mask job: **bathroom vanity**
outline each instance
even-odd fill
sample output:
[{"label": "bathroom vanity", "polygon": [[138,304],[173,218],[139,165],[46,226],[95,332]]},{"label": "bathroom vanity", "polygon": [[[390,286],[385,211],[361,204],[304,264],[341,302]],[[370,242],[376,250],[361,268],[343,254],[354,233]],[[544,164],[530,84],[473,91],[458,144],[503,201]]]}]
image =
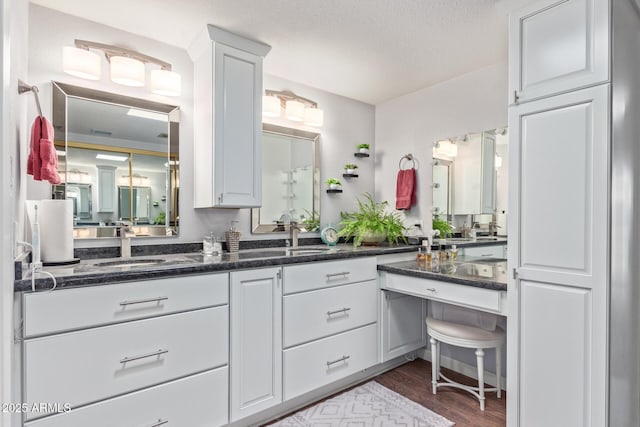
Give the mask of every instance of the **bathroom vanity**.
[{"label": "bathroom vanity", "polygon": [[[420,269],[415,262],[415,246],[360,248],[342,245],[332,249],[302,247],[299,251],[269,248],[211,257],[198,254],[181,254],[158,257],[83,261],[79,266],[50,268],[59,283],[53,292],[42,291],[52,285],[50,280],[37,280],[34,293],[29,280],[16,281],[16,308],[22,319],[17,350],[21,353],[22,397],[27,407],[36,409],[23,413],[23,426],[53,426],[174,425],[189,426],[246,425],[263,422],[404,362],[403,356],[425,345],[424,321],[427,298],[503,314],[506,285],[499,284],[504,269],[496,268],[491,276],[474,267],[473,275],[463,273],[465,262],[456,263],[458,273]],[[482,260],[476,264],[488,266],[492,263]],[[43,401],[54,405],[38,406]]]}]

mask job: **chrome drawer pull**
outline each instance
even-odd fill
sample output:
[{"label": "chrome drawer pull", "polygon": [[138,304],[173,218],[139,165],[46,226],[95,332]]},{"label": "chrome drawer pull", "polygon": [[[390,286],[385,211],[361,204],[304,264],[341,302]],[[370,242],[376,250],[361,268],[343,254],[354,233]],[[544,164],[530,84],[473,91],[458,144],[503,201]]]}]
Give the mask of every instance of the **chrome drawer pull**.
[{"label": "chrome drawer pull", "polygon": [[163,425],[168,424],[169,421],[167,420],[158,419],[158,421],[148,427],[158,427]]},{"label": "chrome drawer pull", "polygon": [[338,272],[340,273],[336,273],[326,274],[327,280],[331,280],[332,278],[340,276],[344,276],[345,278],[351,273],[349,272]]},{"label": "chrome drawer pull", "polygon": [[346,307],[341,309],[333,311],[327,311],[326,315],[330,317],[330,316],[341,313],[348,314],[346,313],[352,309],[347,307]]},{"label": "chrome drawer pull", "polygon": [[343,355],[341,358],[333,361],[327,361],[326,363],[328,368],[329,367],[333,365],[347,360],[351,357],[347,355]]},{"label": "chrome drawer pull", "polygon": [[125,363],[142,359],[157,356],[168,353],[169,351],[170,350],[162,349],[156,350],[158,351],[137,356],[127,357],[122,358],[120,361],[121,364],[125,364]]},{"label": "chrome drawer pull", "polygon": [[168,296],[160,296],[158,297],[145,299],[126,301],[120,302],[119,305],[122,306],[132,305],[139,304],[155,302],[159,302],[164,300],[168,300]]},{"label": "chrome drawer pull", "polygon": [[433,292],[437,292],[437,289],[435,288],[427,288],[426,291]]}]

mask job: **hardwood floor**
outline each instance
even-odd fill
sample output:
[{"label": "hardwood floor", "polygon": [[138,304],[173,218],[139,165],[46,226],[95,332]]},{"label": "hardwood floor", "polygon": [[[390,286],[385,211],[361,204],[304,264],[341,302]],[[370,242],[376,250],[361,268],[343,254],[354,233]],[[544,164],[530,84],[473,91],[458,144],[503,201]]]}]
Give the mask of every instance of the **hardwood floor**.
[{"label": "hardwood floor", "polygon": [[[416,360],[384,373],[373,379],[388,388],[428,408],[454,422],[456,427],[504,427],[506,423],[506,393],[503,389],[501,399],[497,398],[495,392],[486,393],[485,410],[481,412],[478,400],[467,392],[448,387],[440,388],[435,396],[431,392],[431,363],[421,359]],[[443,373],[453,380],[466,384],[475,385],[477,381],[443,368]]]},{"label": "hardwood floor", "polygon": [[[377,376],[374,380],[392,390],[455,422],[455,427],[504,427],[506,423],[506,393],[503,389],[501,399],[497,399],[495,392],[486,393],[485,411],[481,411],[478,400],[467,392],[448,387],[439,389],[436,395],[431,394],[431,363],[421,359],[417,359]],[[444,368],[443,373],[453,380],[463,383],[473,385],[478,383],[474,380]]]}]

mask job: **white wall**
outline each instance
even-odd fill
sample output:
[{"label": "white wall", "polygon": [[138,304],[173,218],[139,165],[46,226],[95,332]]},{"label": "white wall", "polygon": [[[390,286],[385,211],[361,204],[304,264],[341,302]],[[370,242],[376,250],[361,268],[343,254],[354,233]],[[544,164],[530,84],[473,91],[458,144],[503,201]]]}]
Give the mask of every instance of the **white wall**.
[{"label": "white wall", "polygon": [[[250,209],[194,209],[192,193],[193,183],[193,67],[186,51],[178,48],[99,24],[31,4],[29,9],[30,31],[29,35],[30,53],[29,73],[32,83],[41,87],[44,114],[51,115],[51,80],[177,105],[181,107],[180,146],[180,237],[171,239],[171,243],[199,241],[209,230],[221,236],[232,220],[238,220],[243,239],[273,238],[273,235],[251,235],[250,230]],[[61,59],[63,46],[72,45],[75,38],[127,47],[169,62],[182,77],[182,95],[174,99],[154,95],[144,88],[129,88],[109,82],[106,61],[103,61],[103,78],[95,82],[73,77],[62,72]],[[276,90],[290,90],[303,97],[315,100],[325,112],[325,125],[321,131],[321,177],[323,181],[330,176],[340,176],[342,164],[354,160],[353,153],[357,144],[363,142],[374,143],[374,106],[349,99],[272,76],[264,76],[264,88]],[[374,192],[373,160],[355,161],[360,164],[361,179],[345,183],[343,195],[327,195],[323,187],[321,197],[321,212],[322,224],[338,222],[340,209],[351,209],[354,205],[354,196],[365,191]],[[34,182],[29,178],[29,198],[47,198],[49,193],[48,184]],[[114,239],[75,241],[76,247],[100,246],[112,246],[117,244]],[[167,239],[141,239],[136,240],[133,244],[167,244]],[[28,117],[34,117],[36,109],[30,108]],[[291,122],[277,124],[293,127]],[[23,152],[26,160],[27,147],[23,146]]]},{"label": "white wall", "polygon": [[376,199],[387,200],[395,206],[396,178],[399,158],[408,153],[414,154],[418,158],[417,175],[417,205],[407,212],[408,223],[413,219],[422,219],[426,230],[430,229],[432,201],[432,145],[436,140],[458,135],[506,126],[507,122],[507,62],[502,62],[383,103],[376,106],[375,127],[375,179]]},{"label": "white wall", "polygon": [[[26,141],[25,124],[25,104],[34,102],[31,94],[19,96],[17,91],[18,79],[28,80],[27,71],[27,0],[0,0],[0,32],[2,36],[0,51],[0,72],[2,84],[2,92],[0,96],[0,129],[2,129],[2,142],[0,146],[0,158],[2,162],[0,169],[0,199],[5,201],[5,206],[0,211],[0,368],[0,402],[8,403],[20,401],[12,386],[17,382],[14,373],[15,362],[12,356],[14,348],[13,341],[13,264],[15,240],[23,238],[14,234],[14,221],[22,215],[23,203],[8,204],[7,201],[24,200],[24,183],[19,172],[20,162],[20,141]],[[7,427],[11,425],[12,414],[2,411],[0,415],[0,427]]]}]

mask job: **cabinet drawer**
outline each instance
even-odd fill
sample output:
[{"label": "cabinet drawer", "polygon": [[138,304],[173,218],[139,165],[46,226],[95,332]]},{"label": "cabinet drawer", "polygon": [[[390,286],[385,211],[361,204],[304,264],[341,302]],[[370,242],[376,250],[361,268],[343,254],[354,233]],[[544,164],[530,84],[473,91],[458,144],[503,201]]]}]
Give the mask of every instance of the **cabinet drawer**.
[{"label": "cabinet drawer", "polygon": [[217,369],[150,388],[77,409],[73,408],[70,412],[52,416],[26,423],[25,427],[83,427],[144,426],[175,426],[208,427],[225,425],[228,421],[227,412],[227,389],[228,367],[222,367]]},{"label": "cabinet drawer", "polygon": [[335,261],[313,263],[284,267],[284,290],[285,294],[298,292],[369,280],[376,279],[376,264],[375,257],[366,257]]},{"label": "cabinet drawer", "polygon": [[364,282],[284,296],[284,347],[288,347],[372,323],[377,321],[377,294],[378,290],[376,281],[372,280]]},{"label": "cabinet drawer", "polygon": [[377,325],[373,324],[354,330],[288,349],[283,352],[284,374],[284,396],[286,400],[340,379],[372,366],[377,363]]},{"label": "cabinet drawer", "polygon": [[171,278],[74,289],[62,289],[51,292],[25,293],[23,301],[25,318],[24,329],[26,337],[84,328],[212,306],[228,303],[228,273],[221,274],[173,277]]},{"label": "cabinet drawer", "polygon": [[381,288],[389,290],[396,291],[425,298],[501,314],[505,312],[506,308],[502,301],[506,299],[505,292],[480,288],[472,286],[443,282],[439,281],[385,273],[381,282]]},{"label": "cabinet drawer", "polygon": [[24,401],[28,403],[51,402],[69,403],[72,407],[96,401],[223,365],[228,363],[228,306],[222,306],[80,331],[24,341]]},{"label": "cabinet drawer", "polygon": [[493,245],[495,246],[490,246],[470,247],[461,249],[462,255],[467,256],[481,257],[496,258],[506,258],[505,245]]}]

